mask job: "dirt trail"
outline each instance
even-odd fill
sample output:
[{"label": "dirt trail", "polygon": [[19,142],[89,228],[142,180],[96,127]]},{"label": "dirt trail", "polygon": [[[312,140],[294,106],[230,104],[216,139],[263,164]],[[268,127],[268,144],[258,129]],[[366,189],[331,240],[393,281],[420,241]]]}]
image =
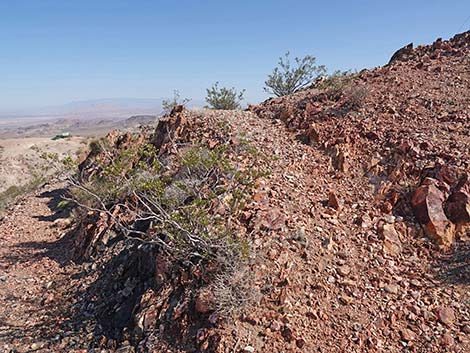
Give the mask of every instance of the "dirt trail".
[{"label": "dirt trail", "polygon": [[65,233],[54,224],[55,219],[67,216],[64,212],[55,212],[61,193],[60,184],[47,186],[26,197],[4,215],[0,222],[0,352],[23,352],[38,351],[43,352],[60,351],[51,348],[51,344],[58,341],[63,335],[60,328],[63,320],[60,309],[64,299],[59,292],[75,273],[77,267],[70,260],[70,252],[71,248],[61,235]]}]

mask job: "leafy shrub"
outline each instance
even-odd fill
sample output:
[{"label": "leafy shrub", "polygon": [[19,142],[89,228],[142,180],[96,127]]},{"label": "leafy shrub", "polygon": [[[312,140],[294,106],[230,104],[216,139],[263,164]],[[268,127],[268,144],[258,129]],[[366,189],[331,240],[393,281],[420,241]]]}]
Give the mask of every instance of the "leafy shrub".
[{"label": "leafy shrub", "polygon": [[[84,164],[91,169],[80,169],[81,180],[72,178],[71,201],[80,206],[75,210],[78,218],[90,223],[99,216],[107,219],[107,231],[120,236],[130,243],[135,242],[157,250],[172,272],[185,271],[191,268],[203,269],[205,279],[188,284],[194,294],[206,291],[216,294],[209,310],[217,311],[219,317],[227,318],[237,315],[256,300],[257,289],[253,289],[250,267],[250,239],[240,231],[243,221],[243,213],[256,187],[256,180],[269,174],[269,161],[245,138],[240,138],[240,144],[230,144],[230,134],[223,134],[218,137],[218,144],[210,149],[203,141],[193,138],[192,142],[175,140],[172,152],[163,154],[152,145],[150,135],[143,139],[141,135],[127,136],[126,142],[117,148],[97,141],[96,149],[101,151]],[[220,122],[220,129],[229,128],[228,122]],[[240,166],[240,155],[245,162]]]},{"label": "leafy shrub", "polygon": [[278,97],[288,95],[296,92],[312,84],[315,80],[326,72],[326,69],[324,65],[317,66],[315,57],[309,55],[302,58],[294,58],[295,63],[291,64],[289,51],[284,56],[279,58],[278,67],[276,67],[265,82],[265,91]]},{"label": "leafy shrub", "polygon": [[173,93],[173,98],[171,99],[163,100],[162,105],[163,110],[165,114],[170,113],[174,107],[178,106],[179,105],[185,105],[191,100],[187,98],[184,98],[182,100],[180,94],[178,90],[174,90]]},{"label": "leafy shrub", "polygon": [[[99,167],[100,172],[83,181],[72,180],[74,201],[85,208],[106,213],[112,218],[116,218],[113,214],[118,204],[127,204],[126,208],[120,210],[120,219],[114,220],[118,230],[128,236],[140,238],[144,242],[157,243],[167,252],[179,259],[205,259],[220,255],[229,250],[232,257],[234,249],[241,256],[247,256],[245,242],[237,237],[227,225],[224,217],[211,217],[214,205],[222,202],[228,216],[235,217],[244,205],[256,179],[265,172],[256,167],[241,172],[234,167],[228,158],[228,145],[221,145],[211,149],[198,145],[186,146],[179,151],[176,157],[169,160],[161,161],[154,146],[148,143],[136,144],[131,143],[126,147],[111,151],[104,150],[97,158],[95,162]],[[145,230],[135,231],[135,224],[144,219],[150,224]]]},{"label": "leafy shrub", "polygon": [[240,109],[241,105],[241,101],[244,99],[243,97],[245,90],[239,92],[234,88],[219,87],[219,82],[216,82],[210,89],[206,89],[207,93],[205,100],[209,104],[209,108],[215,109],[226,110],[231,110]]}]

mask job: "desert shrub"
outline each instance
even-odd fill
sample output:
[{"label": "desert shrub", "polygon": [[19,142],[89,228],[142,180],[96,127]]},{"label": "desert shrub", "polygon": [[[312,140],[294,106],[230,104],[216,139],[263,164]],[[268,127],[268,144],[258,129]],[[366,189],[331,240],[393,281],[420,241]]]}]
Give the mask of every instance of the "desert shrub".
[{"label": "desert shrub", "polygon": [[[87,180],[73,181],[73,198],[76,203],[91,210],[99,210],[113,218],[119,231],[145,242],[157,243],[165,251],[179,259],[206,259],[230,250],[232,257],[234,251],[241,256],[247,256],[247,245],[243,239],[238,239],[235,232],[227,226],[225,217],[212,217],[214,204],[224,208],[227,217],[236,217],[245,204],[256,179],[263,175],[264,171],[254,167],[242,172],[236,169],[228,158],[227,145],[221,145],[211,149],[196,144],[183,149],[171,160],[161,161],[154,146],[146,143],[140,145],[132,144],[115,152],[104,151],[96,161],[101,172]],[[144,230],[136,231],[135,225],[145,219],[149,226]],[[120,219],[115,219],[114,213],[117,204],[127,206],[120,211]]]},{"label": "desert shrub", "polygon": [[47,180],[43,177],[39,176],[34,176],[34,178],[30,181],[25,184],[19,185],[15,185],[11,186],[3,192],[0,192],[0,215],[4,210],[10,206],[20,197],[36,189],[43,183]]},{"label": "desert shrub", "polygon": [[330,99],[337,100],[341,97],[344,91],[353,81],[354,75],[351,71],[343,71],[337,70],[332,74],[323,78],[317,83],[313,87],[324,90],[328,95]]},{"label": "desert shrub", "polygon": [[[107,215],[109,231],[123,236],[129,241],[150,245],[158,248],[170,268],[185,269],[196,266],[206,273],[204,283],[195,284],[194,295],[201,290],[208,290],[216,295],[210,307],[221,317],[228,318],[238,314],[255,301],[256,291],[249,286],[252,281],[249,265],[251,260],[249,239],[245,238],[240,231],[240,220],[255,188],[257,179],[269,174],[268,161],[264,161],[260,152],[245,139],[238,145],[230,144],[229,137],[212,149],[199,142],[182,144],[169,155],[161,155],[150,142],[129,143],[117,149],[101,145],[101,153],[93,158],[93,168],[100,171],[78,180],[72,177],[69,201],[74,202],[86,214]],[[239,160],[233,156],[244,155],[249,164],[242,169],[238,167]]]},{"label": "desert shrub", "polygon": [[358,85],[355,81],[357,74],[351,71],[339,71],[339,70],[326,77],[316,83],[314,87],[320,89],[324,90],[330,99],[337,101],[344,97],[344,106],[349,109],[358,109],[363,105],[368,93],[368,91],[366,87],[362,85]]},{"label": "desert shrub", "polygon": [[[81,179],[71,178],[70,201],[79,206],[76,211],[82,214],[76,217],[82,220],[101,218],[107,218],[107,231],[111,234],[117,234],[127,242],[141,244],[156,249],[173,273],[194,268],[204,271],[204,280],[192,282],[191,291],[194,296],[204,290],[216,294],[210,308],[218,313],[219,317],[229,318],[241,312],[256,299],[256,291],[251,286],[253,273],[249,270],[251,258],[250,240],[241,229],[245,209],[256,187],[256,180],[269,174],[269,162],[244,136],[239,144],[230,144],[230,134],[224,134],[218,137],[218,144],[211,148],[201,141],[189,142],[176,140],[171,153],[162,153],[150,143],[151,139],[142,139],[138,136],[130,137],[118,148],[100,143],[100,153],[83,165],[91,166],[89,171],[80,170]],[[221,122],[220,127],[228,127],[228,123]],[[241,167],[239,157],[244,157]]]},{"label": "desert shrub", "polygon": [[284,57],[279,57],[278,67],[275,67],[273,71],[265,82],[265,91],[278,97],[288,95],[296,92],[311,85],[315,80],[326,72],[325,66],[321,65],[316,65],[316,58],[312,56],[308,55],[302,58],[294,57],[294,63],[291,63],[289,56],[291,55],[288,51]]},{"label": "desert shrub", "polygon": [[353,109],[358,109],[363,106],[368,94],[368,91],[366,87],[362,85],[356,85],[350,84],[344,91],[345,104],[348,108]]},{"label": "desert shrub", "polygon": [[226,260],[226,270],[215,275],[214,279],[208,288],[213,298],[213,309],[217,312],[220,317],[231,319],[244,312],[247,308],[256,303],[259,299],[259,293],[254,289],[253,285],[252,274],[249,267],[246,263],[233,263]]},{"label": "desert shrub", "polygon": [[239,92],[234,88],[219,87],[219,82],[216,82],[210,89],[206,89],[207,95],[205,99],[208,104],[208,107],[214,109],[227,110],[231,110],[240,109],[241,105],[241,101],[244,99],[243,97],[245,90]]},{"label": "desert shrub", "polygon": [[180,94],[178,90],[174,90],[173,93],[173,98],[164,100],[162,102],[162,107],[165,114],[166,114],[171,112],[173,108],[179,105],[186,105],[189,101],[190,103],[190,99],[186,98],[181,98]]}]

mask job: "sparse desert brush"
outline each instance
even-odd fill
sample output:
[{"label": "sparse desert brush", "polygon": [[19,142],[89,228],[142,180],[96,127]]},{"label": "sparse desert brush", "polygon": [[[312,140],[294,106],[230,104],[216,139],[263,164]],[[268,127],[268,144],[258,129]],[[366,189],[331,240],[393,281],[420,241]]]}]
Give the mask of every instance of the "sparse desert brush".
[{"label": "sparse desert brush", "polygon": [[41,176],[36,176],[31,180],[24,184],[11,186],[4,191],[0,193],[0,214],[8,207],[12,205],[15,201],[15,200],[24,195],[38,188],[41,184],[45,182],[45,178]]},{"label": "sparse desert brush", "polygon": [[336,71],[332,74],[324,78],[314,85],[314,87],[325,91],[325,92],[331,100],[337,101],[344,97],[344,104],[347,109],[358,109],[363,105],[368,94],[367,88],[363,85],[359,85],[354,81],[357,75],[356,73],[349,71]]},{"label": "sparse desert brush", "polygon": [[[98,210],[105,213],[112,219],[117,231],[138,242],[155,244],[176,261],[192,263],[214,262],[229,256],[234,261],[249,258],[249,242],[239,237],[236,229],[232,227],[240,212],[245,206],[254,185],[254,181],[267,172],[256,167],[240,172],[231,160],[229,144],[221,144],[211,149],[202,144],[194,143],[181,147],[173,157],[160,157],[155,147],[150,143],[145,142],[138,144],[131,143],[125,147],[112,150],[103,150],[95,159],[95,165],[100,172],[80,181],[73,179],[71,192],[73,200],[79,205],[90,210]],[[247,153],[252,153],[251,149],[243,147]],[[218,264],[218,269],[223,268],[225,264]]]},{"label": "sparse desert brush", "polygon": [[314,87],[325,91],[331,100],[338,100],[344,92],[346,88],[350,86],[354,78],[355,74],[350,71],[343,71],[337,70],[332,74],[324,77],[315,84]]},{"label": "sparse desert brush", "polygon": [[316,58],[310,55],[308,55],[302,58],[294,57],[294,63],[291,62],[289,51],[284,56],[279,58],[278,66],[274,68],[273,72],[270,74],[265,82],[265,91],[278,97],[292,94],[311,85],[317,78],[325,74],[326,70],[325,66],[321,65],[316,65]]},{"label": "sparse desert brush", "polygon": [[180,105],[184,106],[191,101],[187,98],[181,98],[181,96],[178,90],[174,90],[173,93],[173,98],[167,99],[162,101],[162,107],[165,114],[167,114],[171,112],[175,107]]},{"label": "sparse desert brush", "polygon": [[234,263],[229,259],[224,260],[218,260],[225,266],[225,270],[215,275],[213,280],[208,288],[212,296],[212,301],[213,309],[217,312],[220,317],[228,319],[233,319],[246,311],[250,307],[256,304],[260,298],[259,291],[254,287],[253,274],[250,269],[249,265],[245,262],[238,262]]},{"label": "sparse desert brush", "polygon": [[208,104],[209,108],[220,110],[233,110],[240,109],[244,94],[245,90],[239,92],[234,88],[219,87],[219,82],[216,82],[210,89],[206,89],[207,95],[205,99]]},{"label": "sparse desert brush", "polygon": [[[211,291],[217,295],[210,308],[225,318],[238,314],[254,301],[256,289],[249,288],[252,281],[249,266],[251,259],[250,242],[239,230],[239,220],[253,192],[257,179],[269,173],[268,162],[254,163],[258,160],[264,160],[260,152],[249,144],[248,139],[243,139],[243,143],[233,145],[226,141],[211,148],[201,141],[181,144],[170,154],[162,155],[149,140],[128,144],[115,148],[100,144],[100,152],[93,157],[93,169],[99,172],[79,178],[73,177],[69,200],[80,207],[74,212],[83,218],[88,211],[106,216],[113,232],[121,235],[129,241],[156,247],[172,267],[188,268],[196,266],[203,269],[208,275],[198,288]],[[238,169],[236,156],[242,155],[253,163],[250,168]]]},{"label": "sparse desert brush", "polygon": [[350,109],[357,109],[361,108],[364,104],[366,99],[369,92],[366,86],[360,85],[354,85],[350,84],[344,91],[345,105]]}]

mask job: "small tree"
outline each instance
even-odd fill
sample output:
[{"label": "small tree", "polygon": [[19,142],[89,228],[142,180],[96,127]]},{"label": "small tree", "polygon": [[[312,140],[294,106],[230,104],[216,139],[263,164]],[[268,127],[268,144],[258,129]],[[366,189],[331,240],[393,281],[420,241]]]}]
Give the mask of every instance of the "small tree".
[{"label": "small tree", "polygon": [[209,108],[215,109],[226,110],[233,110],[241,108],[241,102],[244,98],[243,97],[245,90],[239,92],[234,88],[219,87],[219,82],[216,82],[210,89],[206,89],[207,93],[205,100],[209,104]]},{"label": "small tree", "polygon": [[181,99],[180,94],[178,90],[174,90],[173,93],[173,98],[171,99],[163,100],[162,103],[162,107],[165,113],[169,113],[175,106],[180,105],[185,105],[191,100],[187,98],[185,98]]},{"label": "small tree", "polygon": [[309,55],[302,58],[295,57],[294,61],[296,62],[292,65],[289,57],[290,53],[288,51],[284,57],[279,57],[278,67],[276,67],[265,82],[265,91],[278,97],[294,93],[310,85],[320,76],[326,74],[326,67],[322,65],[319,66],[315,65],[316,60],[315,57]]}]

